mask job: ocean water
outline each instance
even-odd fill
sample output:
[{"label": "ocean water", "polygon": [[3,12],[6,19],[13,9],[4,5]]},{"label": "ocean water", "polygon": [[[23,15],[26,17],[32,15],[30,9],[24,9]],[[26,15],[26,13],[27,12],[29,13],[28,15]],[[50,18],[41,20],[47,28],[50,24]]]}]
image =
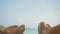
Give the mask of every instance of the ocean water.
[{"label": "ocean water", "polygon": [[38,30],[36,29],[32,29],[29,28],[25,29],[25,30],[24,34],[38,34]]}]

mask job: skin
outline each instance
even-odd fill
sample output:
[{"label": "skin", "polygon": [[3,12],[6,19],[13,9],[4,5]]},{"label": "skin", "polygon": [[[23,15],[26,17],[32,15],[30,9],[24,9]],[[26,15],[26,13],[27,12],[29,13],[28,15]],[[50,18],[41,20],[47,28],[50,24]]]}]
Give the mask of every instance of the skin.
[{"label": "skin", "polygon": [[41,32],[43,32],[45,28],[45,24],[46,23],[42,22],[38,25],[38,34],[44,34]]},{"label": "skin", "polygon": [[[46,24],[43,22],[41,22],[38,26],[38,34],[60,34],[60,24],[56,26],[52,27],[48,24],[44,25]],[[23,34],[25,30],[25,25],[21,25],[20,27],[16,27],[18,28],[14,30],[15,29],[10,30],[8,29],[4,31],[0,31],[0,34]],[[7,30],[8,30],[8,31],[7,32]]]},{"label": "skin", "polygon": [[45,25],[45,30],[47,30],[51,28],[52,27],[48,24]]},{"label": "skin", "polygon": [[17,25],[12,25],[14,26],[10,26],[2,31],[1,32],[3,33],[0,33],[1,34],[23,34],[25,30],[25,25],[21,25],[19,28]]},{"label": "skin", "polygon": [[0,29],[0,34],[6,34],[6,32],[4,32],[1,30]]},{"label": "skin", "polygon": [[21,25],[20,27],[15,30],[12,31],[7,34],[23,34],[25,30],[25,25]]},{"label": "skin", "polygon": [[41,22],[38,26],[38,34],[60,34],[60,24],[56,26],[52,27],[48,24],[44,25],[45,24]]},{"label": "skin", "polygon": [[60,34],[60,24],[58,25],[53,27],[45,31],[44,34]]},{"label": "skin", "polygon": [[17,29],[18,27],[18,25],[12,25],[14,26],[9,26],[9,27],[4,29],[4,30],[2,31],[7,32],[7,34],[12,31]]}]

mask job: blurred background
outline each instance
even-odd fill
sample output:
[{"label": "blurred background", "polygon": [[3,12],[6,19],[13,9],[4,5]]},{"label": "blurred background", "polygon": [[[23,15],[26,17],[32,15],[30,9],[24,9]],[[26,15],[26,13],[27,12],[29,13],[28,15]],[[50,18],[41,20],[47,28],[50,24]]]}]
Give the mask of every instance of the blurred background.
[{"label": "blurred background", "polygon": [[4,27],[1,28],[6,27],[13,25],[19,25],[19,26],[23,24],[25,24],[26,28],[27,28],[30,29],[28,28],[33,29],[37,29],[38,25],[41,21],[43,21],[51,25],[52,26],[54,26],[60,24],[60,0],[0,0],[0,25]]}]

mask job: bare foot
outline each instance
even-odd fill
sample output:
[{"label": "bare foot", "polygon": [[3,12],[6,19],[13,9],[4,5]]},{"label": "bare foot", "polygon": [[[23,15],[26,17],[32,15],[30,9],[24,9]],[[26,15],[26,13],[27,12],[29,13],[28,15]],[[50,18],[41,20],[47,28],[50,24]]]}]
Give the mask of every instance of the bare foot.
[{"label": "bare foot", "polygon": [[45,24],[46,23],[42,22],[38,25],[38,34],[44,34],[41,32],[43,32],[45,28]]},{"label": "bare foot", "polygon": [[0,30],[0,34],[7,34],[7,33]]},{"label": "bare foot", "polygon": [[2,31],[6,32],[8,34],[8,33],[17,29],[18,27],[18,25],[12,25],[14,26],[10,26]]},{"label": "bare foot", "polygon": [[60,25],[56,25],[58,26],[55,26],[45,31],[44,34],[60,34]]},{"label": "bare foot", "polygon": [[23,34],[25,30],[25,25],[21,25],[19,28],[9,33],[10,34]]},{"label": "bare foot", "polygon": [[60,24],[56,26],[52,27],[48,24],[44,25],[46,24],[43,22],[41,22],[38,26],[38,34],[60,34]]},{"label": "bare foot", "polygon": [[51,28],[52,27],[48,24],[45,25],[45,30],[47,30]]},{"label": "bare foot", "polygon": [[52,27],[48,24],[45,24],[45,22],[41,22],[38,26],[38,34],[43,34],[43,32],[44,32],[50,28]]}]

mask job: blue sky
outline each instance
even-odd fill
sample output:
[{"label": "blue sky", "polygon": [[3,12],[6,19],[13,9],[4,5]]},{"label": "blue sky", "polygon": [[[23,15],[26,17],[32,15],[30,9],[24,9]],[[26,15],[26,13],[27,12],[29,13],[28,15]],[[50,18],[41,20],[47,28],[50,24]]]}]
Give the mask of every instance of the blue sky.
[{"label": "blue sky", "polygon": [[52,26],[56,26],[54,25],[60,24],[60,0],[0,0],[0,25],[8,26],[16,24],[18,25],[25,24],[27,28],[28,27],[33,28],[37,28],[37,27],[39,23],[39,22],[43,21],[50,24]]}]

